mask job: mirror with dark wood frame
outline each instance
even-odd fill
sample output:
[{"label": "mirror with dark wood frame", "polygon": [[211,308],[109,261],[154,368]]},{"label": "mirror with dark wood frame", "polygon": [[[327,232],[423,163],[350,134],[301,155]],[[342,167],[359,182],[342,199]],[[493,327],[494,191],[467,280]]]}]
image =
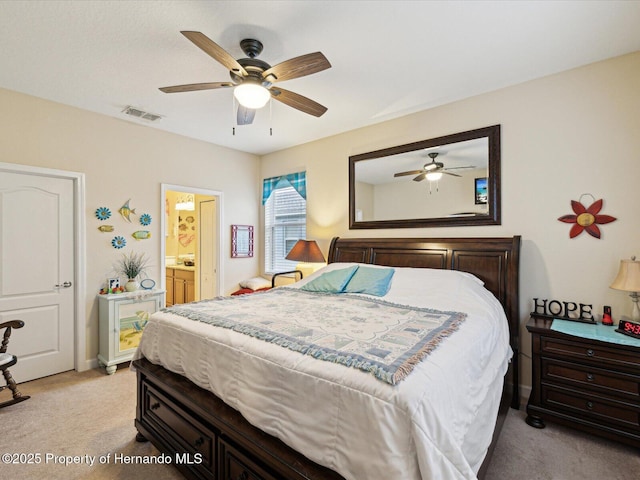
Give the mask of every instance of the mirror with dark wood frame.
[{"label": "mirror with dark wood frame", "polygon": [[349,229],[432,227],[449,226],[500,225],[500,124],[397,146],[349,157]]}]

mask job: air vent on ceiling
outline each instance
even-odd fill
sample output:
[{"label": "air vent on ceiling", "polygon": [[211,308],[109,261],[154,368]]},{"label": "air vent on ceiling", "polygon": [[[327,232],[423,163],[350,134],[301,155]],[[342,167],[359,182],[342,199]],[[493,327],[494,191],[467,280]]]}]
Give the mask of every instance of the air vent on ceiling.
[{"label": "air vent on ceiling", "polygon": [[131,106],[127,106],[122,112],[127,115],[131,116],[152,122],[159,121],[162,117],[161,115],[146,112]]}]

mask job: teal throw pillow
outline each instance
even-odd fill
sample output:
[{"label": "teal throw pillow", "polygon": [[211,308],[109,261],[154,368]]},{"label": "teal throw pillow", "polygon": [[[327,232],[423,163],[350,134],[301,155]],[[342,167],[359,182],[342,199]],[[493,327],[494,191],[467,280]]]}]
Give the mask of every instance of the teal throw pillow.
[{"label": "teal throw pillow", "polygon": [[344,293],[361,293],[379,296],[383,296],[388,292],[395,269],[391,268],[373,268],[360,266],[348,283],[344,289]]},{"label": "teal throw pillow", "polygon": [[358,266],[353,266],[348,268],[325,272],[315,279],[307,283],[299,288],[302,290],[314,292],[335,293],[341,293],[358,268]]}]

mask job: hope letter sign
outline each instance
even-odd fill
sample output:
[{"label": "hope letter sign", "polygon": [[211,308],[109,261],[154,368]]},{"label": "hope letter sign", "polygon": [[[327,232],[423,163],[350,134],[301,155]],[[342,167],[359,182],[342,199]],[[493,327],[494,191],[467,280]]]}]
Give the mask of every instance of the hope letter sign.
[{"label": "hope letter sign", "polygon": [[560,301],[534,298],[534,310],[531,315],[575,321],[594,324],[597,323],[591,312],[593,305],[579,304],[572,302]]}]

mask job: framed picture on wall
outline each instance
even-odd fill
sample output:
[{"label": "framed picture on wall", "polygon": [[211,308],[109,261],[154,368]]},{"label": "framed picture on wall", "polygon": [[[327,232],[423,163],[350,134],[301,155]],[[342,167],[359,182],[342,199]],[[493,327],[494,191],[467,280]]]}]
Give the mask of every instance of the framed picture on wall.
[{"label": "framed picture on wall", "polygon": [[247,225],[231,225],[232,240],[231,243],[232,248],[231,255],[232,258],[240,258],[253,257],[253,226]]},{"label": "framed picture on wall", "polygon": [[488,200],[487,177],[482,177],[480,178],[475,178],[474,192],[475,200],[475,205],[483,204],[487,204]]}]

